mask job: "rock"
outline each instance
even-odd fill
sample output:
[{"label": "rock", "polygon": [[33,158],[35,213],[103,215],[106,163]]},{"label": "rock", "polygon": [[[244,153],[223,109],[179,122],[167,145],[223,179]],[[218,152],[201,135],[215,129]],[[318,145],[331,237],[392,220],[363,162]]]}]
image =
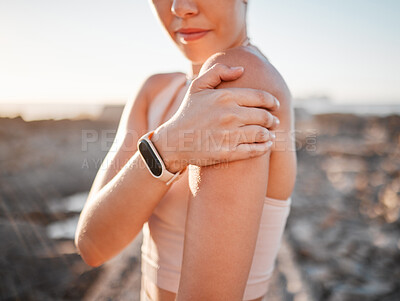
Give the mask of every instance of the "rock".
[{"label": "rock", "polygon": [[[296,147],[298,163],[297,181],[292,198],[292,205],[285,232],[284,244],[277,265],[275,293],[271,290],[271,300],[372,300],[387,301],[400,300],[400,197],[400,116],[395,115],[383,117],[346,114],[323,114],[313,115],[306,111],[296,110]],[[77,253],[73,241],[78,215],[87,198],[88,192],[99,167],[109,148],[118,123],[118,107],[104,112],[102,120],[70,120],[26,122],[20,118],[0,118],[0,139],[8,143],[0,143],[0,252],[0,300],[93,300],[110,298],[116,300],[137,299],[140,287],[139,248],[130,249],[115,260],[99,268],[92,268],[86,265]]]}]

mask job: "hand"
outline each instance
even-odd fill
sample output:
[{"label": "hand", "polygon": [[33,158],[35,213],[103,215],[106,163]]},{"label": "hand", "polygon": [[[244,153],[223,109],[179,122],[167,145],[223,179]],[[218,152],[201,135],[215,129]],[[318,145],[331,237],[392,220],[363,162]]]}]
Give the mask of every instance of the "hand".
[{"label": "hand", "polygon": [[275,129],[279,124],[279,120],[269,112],[279,108],[279,101],[273,96],[265,91],[247,88],[235,88],[213,89],[223,81],[232,81],[242,76],[243,68],[233,69],[223,64],[217,63],[195,79],[190,86],[178,110],[171,118],[156,129],[152,140],[160,154],[168,170],[174,173],[182,169],[189,164],[204,166],[225,162],[239,160],[262,155],[270,150],[274,136],[268,129]]}]

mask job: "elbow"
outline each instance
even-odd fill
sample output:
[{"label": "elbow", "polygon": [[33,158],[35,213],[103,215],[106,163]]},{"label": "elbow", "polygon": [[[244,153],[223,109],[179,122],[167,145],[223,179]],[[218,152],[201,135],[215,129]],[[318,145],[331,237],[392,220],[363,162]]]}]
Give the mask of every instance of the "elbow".
[{"label": "elbow", "polygon": [[97,267],[101,266],[104,262],[104,261],[99,255],[99,253],[94,245],[87,237],[85,238],[77,231],[76,233],[74,242],[78,253],[86,264],[92,267]]}]

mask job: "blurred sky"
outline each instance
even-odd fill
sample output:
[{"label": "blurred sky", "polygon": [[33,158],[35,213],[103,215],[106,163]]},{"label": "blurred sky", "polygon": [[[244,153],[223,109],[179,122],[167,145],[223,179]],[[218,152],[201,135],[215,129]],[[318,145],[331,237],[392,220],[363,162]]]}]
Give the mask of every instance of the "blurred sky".
[{"label": "blurred sky", "polygon": [[[81,103],[125,103],[126,99],[135,92],[147,76],[158,72],[189,71],[189,63],[175,46],[151,10],[149,0],[0,0],[0,103],[70,102]],[[400,103],[400,0],[249,0],[248,23],[248,34],[254,44],[258,46],[283,75],[295,97],[302,98],[318,95],[326,95],[338,103]]]}]

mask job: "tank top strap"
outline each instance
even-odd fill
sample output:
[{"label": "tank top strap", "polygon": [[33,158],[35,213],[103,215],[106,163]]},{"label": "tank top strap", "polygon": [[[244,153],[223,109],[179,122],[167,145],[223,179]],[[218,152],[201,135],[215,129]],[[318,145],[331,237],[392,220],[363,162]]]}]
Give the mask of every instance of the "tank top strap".
[{"label": "tank top strap", "polygon": [[180,89],[186,82],[186,76],[175,76],[169,84],[158,92],[154,98],[151,102],[148,111],[148,131],[154,130],[156,128],[160,125],[173,102],[175,100]]}]

